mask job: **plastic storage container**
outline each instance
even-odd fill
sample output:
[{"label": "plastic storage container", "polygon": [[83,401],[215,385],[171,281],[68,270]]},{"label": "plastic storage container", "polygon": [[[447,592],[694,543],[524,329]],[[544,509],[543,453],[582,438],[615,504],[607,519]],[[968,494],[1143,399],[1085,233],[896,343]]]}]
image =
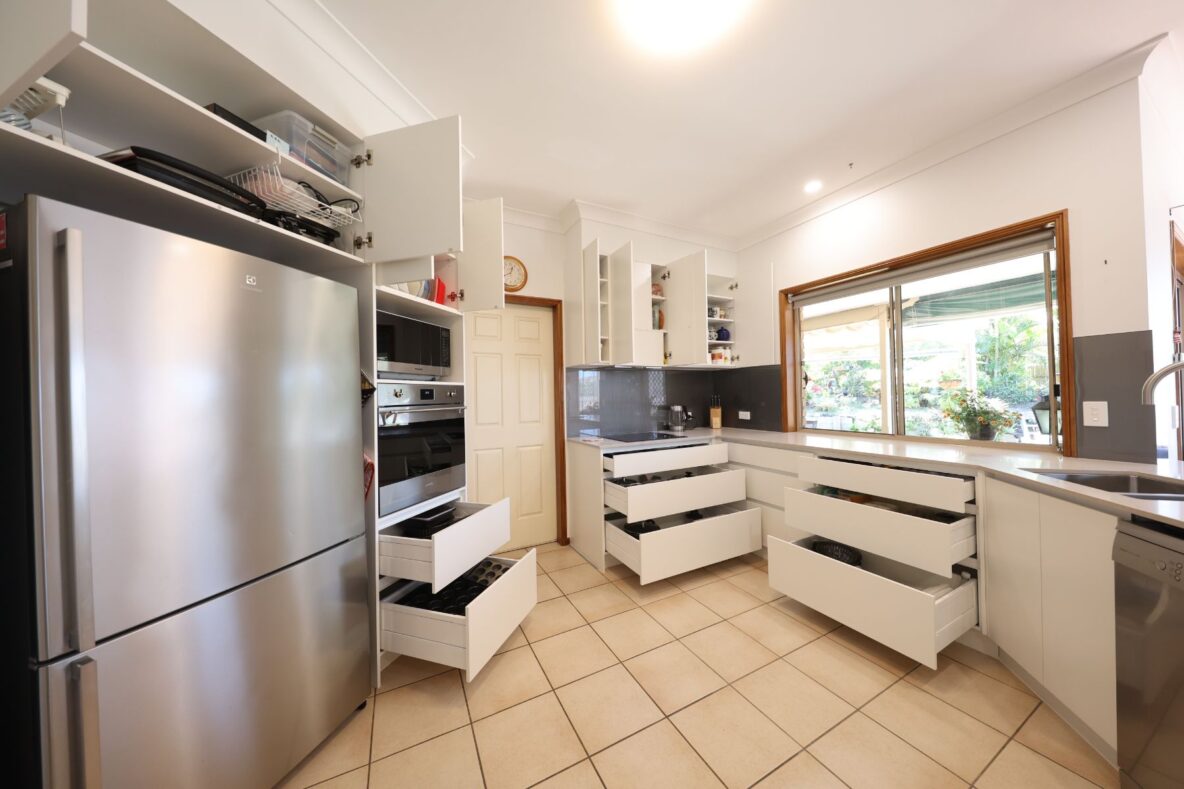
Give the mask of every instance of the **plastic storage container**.
[{"label": "plastic storage container", "polygon": [[346,185],[352,155],[350,150],[330,134],[293,111],[286,110],[254,120],[254,125],[272,132],[290,144],[290,156],[303,162],[318,171]]}]

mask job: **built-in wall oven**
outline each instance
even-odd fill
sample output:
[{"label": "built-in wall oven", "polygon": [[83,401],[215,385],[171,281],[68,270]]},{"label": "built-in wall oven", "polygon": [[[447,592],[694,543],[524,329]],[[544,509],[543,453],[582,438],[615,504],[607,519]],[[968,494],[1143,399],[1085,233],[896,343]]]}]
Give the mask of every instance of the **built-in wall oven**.
[{"label": "built-in wall oven", "polygon": [[465,487],[465,454],[464,391],[461,385],[424,382],[401,383],[380,381],[377,386],[378,410],[378,464],[380,517]]},{"label": "built-in wall oven", "polygon": [[451,361],[451,334],[448,328],[380,311],[376,313],[377,369],[379,378],[402,377],[446,377],[450,375]]}]

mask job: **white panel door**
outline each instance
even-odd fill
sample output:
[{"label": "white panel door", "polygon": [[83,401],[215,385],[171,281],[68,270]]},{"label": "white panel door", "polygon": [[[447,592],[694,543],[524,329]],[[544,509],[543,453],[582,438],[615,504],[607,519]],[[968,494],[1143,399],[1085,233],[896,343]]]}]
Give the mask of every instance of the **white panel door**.
[{"label": "white panel door", "polygon": [[665,285],[668,340],[668,349],[671,354],[670,365],[705,364],[709,362],[707,350],[707,330],[706,251],[702,250],[675,261],[669,267],[670,276]]},{"label": "white panel door", "polygon": [[1039,682],[1044,682],[1044,650],[1042,617],[1040,496],[1036,492],[988,478],[985,483],[983,528],[984,536],[987,635]]},{"label": "white panel door", "polygon": [[[354,236],[369,242],[358,251],[368,262],[385,263],[409,261],[421,271],[424,261],[438,254],[459,252],[463,247],[461,179],[461,128],[459,115],[378,134],[363,141],[371,156],[370,163],[352,171],[365,201],[363,209],[364,222],[355,226]],[[400,281],[393,272],[383,276],[388,281]]]},{"label": "white panel door", "polygon": [[3,19],[0,23],[0,107],[4,107],[61,61],[87,35],[86,0],[3,0]]},{"label": "white panel door", "polygon": [[458,275],[458,285],[463,294],[458,304],[462,312],[499,309],[505,306],[503,271],[503,202],[501,197],[478,201],[470,201],[465,204],[463,222],[465,249],[457,255]]},{"label": "white panel door", "polygon": [[511,536],[505,550],[553,541],[557,535],[556,462],[552,317],[549,309],[508,304],[506,309],[472,313],[465,317],[466,349],[468,367],[466,429],[469,500],[490,504],[508,496],[511,503]]}]

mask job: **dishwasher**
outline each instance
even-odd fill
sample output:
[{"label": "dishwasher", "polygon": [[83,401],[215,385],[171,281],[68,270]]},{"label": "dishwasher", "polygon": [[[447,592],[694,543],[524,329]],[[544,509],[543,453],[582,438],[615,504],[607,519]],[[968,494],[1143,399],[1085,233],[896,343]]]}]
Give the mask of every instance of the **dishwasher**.
[{"label": "dishwasher", "polygon": [[1135,522],[1120,521],[1114,545],[1116,619],[1118,751],[1122,787],[1145,789],[1184,789],[1184,531],[1137,518]]}]

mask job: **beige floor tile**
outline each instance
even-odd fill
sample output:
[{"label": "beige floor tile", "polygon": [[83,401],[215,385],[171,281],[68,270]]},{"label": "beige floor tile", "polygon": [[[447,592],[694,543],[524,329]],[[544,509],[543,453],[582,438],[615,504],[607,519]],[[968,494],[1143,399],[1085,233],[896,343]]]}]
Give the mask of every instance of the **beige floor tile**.
[{"label": "beige floor tile", "polygon": [[717,787],[721,785],[710,769],[688,744],[667,719],[662,721],[594,756],[592,760],[607,789],[697,789],[701,787]]},{"label": "beige floor tile", "polygon": [[641,608],[638,608],[592,623],[592,627],[620,660],[625,660],[673,640],[672,636]]},{"label": "beige floor tile", "polygon": [[788,597],[782,597],[770,604],[776,608],[809,626],[821,634],[829,633],[839,627],[840,623]]},{"label": "beige floor tile", "polygon": [[557,542],[550,542],[533,547],[539,555],[540,555],[558,550],[566,546],[562,546]]},{"label": "beige floor tile", "polygon": [[1007,742],[1006,736],[976,719],[906,682],[898,682],[863,708],[862,712],[966,781],[972,783]]},{"label": "beige floor tile", "polygon": [[739,557],[741,560],[753,566],[757,566],[764,563],[767,563],[767,558],[762,551],[752,552]]},{"label": "beige floor tile", "polygon": [[638,604],[643,605],[677,594],[681,590],[664,580],[643,585],[635,575],[613,581],[614,585]]},{"label": "beige floor tile", "polygon": [[602,784],[591,761],[586,759],[545,781],[536,785],[535,789],[601,789]]},{"label": "beige floor tile", "polygon": [[514,629],[514,632],[507,639],[495,654],[500,654],[504,652],[524,646],[528,643],[526,638],[520,627]]},{"label": "beige floor tile", "polygon": [[316,785],[316,789],[365,789],[369,786],[377,786],[369,782],[369,765],[357,768],[349,772],[320,783]]},{"label": "beige floor tile", "polygon": [[1075,732],[1047,705],[1041,705],[1015,735],[1015,739],[1022,744],[1093,782],[1103,787],[1116,789],[1119,785],[1119,777],[1116,770]]},{"label": "beige floor tile", "polygon": [[473,727],[487,786],[494,789],[525,787],[551,776],[584,759],[586,754],[555,695],[549,693],[474,723]]},{"label": "beige floor tile", "polygon": [[551,687],[531,648],[526,646],[493,657],[471,682],[465,683],[464,688],[472,720],[477,720],[501,711],[513,705],[550,691]]},{"label": "beige floor tile", "polygon": [[429,677],[451,670],[449,666],[444,666],[404,655],[397,658],[382,672],[379,693],[386,692],[420,680]]},{"label": "beige floor tile", "polygon": [[571,594],[568,598],[586,620],[590,622],[597,621],[637,607],[636,603],[613,584],[605,584],[587,589]]},{"label": "beige floor tile", "polygon": [[952,660],[938,655],[938,669],[934,671],[922,666],[907,675],[905,679],[932,694],[1004,733],[1010,735],[1014,733],[1038,704],[1037,699]]},{"label": "beige floor tile", "polygon": [[942,654],[984,674],[1024,692],[1033,695],[1026,685],[998,660],[961,643],[955,642],[942,649]]},{"label": "beige floor tile", "polygon": [[820,633],[769,604],[740,614],[728,620],[735,626],[778,655],[785,655],[812,641],[821,637]]},{"label": "beige floor tile", "polygon": [[736,557],[709,566],[709,569],[718,576],[722,578],[726,578],[747,570],[751,568],[751,564],[745,561],[740,557]]},{"label": "beige floor tile", "polygon": [[287,777],[280,785],[283,789],[302,789],[338,776],[368,763],[370,758],[370,744],[375,704],[369,702],[365,708],[355,713],[345,722],[294,770]]},{"label": "beige floor tile", "polygon": [[570,594],[609,583],[609,579],[602,574],[589,564],[582,564],[571,567],[549,572],[550,577],[564,594]]},{"label": "beige floor tile", "polygon": [[787,655],[784,659],[855,707],[860,707],[898,680],[897,676],[829,638],[820,638]]},{"label": "beige floor tile", "polygon": [[683,591],[687,591],[719,580],[720,576],[713,572],[708,568],[700,568],[670,578],[666,580]]},{"label": "beige floor tile", "polygon": [[378,759],[470,723],[460,672],[450,671],[443,674],[414,683],[376,697],[374,727],[370,759]]},{"label": "beige floor tile", "polygon": [[738,588],[725,580],[720,580],[691,590],[687,593],[725,619],[732,617],[761,605],[761,601]]},{"label": "beige floor tile", "polygon": [[853,789],[952,789],[968,786],[952,773],[861,713],[856,712],[809,747],[809,752]]},{"label": "beige floor tile", "polygon": [[728,787],[748,787],[800,750],[799,745],[731,687],[727,687],[678,712],[671,720],[697,752]]},{"label": "beige floor tile", "polygon": [[418,789],[422,787],[448,787],[452,789],[482,789],[483,779],[471,727],[467,726],[375,762],[371,766],[369,785],[372,789]]},{"label": "beige floor tile", "polygon": [[673,635],[680,638],[708,626],[721,621],[720,617],[684,592],[646,605],[645,610]]},{"label": "beige floor tile", "polygon": [[527,639],[533,642],[582,626],[587,623],[566,597],[561,597],[549,601],[538,603],[523,622],[521,627]]},{"label": "beige floor tile", "polygon": [[846,789],[845,785],[832,773],[807,752],[802,752],[771,774],[757,785],[758,789]]},{"label": "beige floor tile", "polygon": [[642,688],[623,666],[618,664],[560,688],[556,692],[586,750],[593,754],[661,719],[663,714]]},{"label": "beige floor tile", "polygon": [[981,789],[1015,789],[1019,787],[1038,787],[1042,789],[1088,789],[1095,786],[1076,774],[1013,740],[1008,744],[975,784]]},{"label": "beige floor tile", "polygon": [[530,548],[523,548],[509,551],[499,552],[495,556],[508,559],[519,559],[525,556],[529,552]]},{"label": "beige floor tile", "polygon": [[777,659],[777,655],[728,622],[721,622],[712,626],[684,637],[681,641],[715,671],[727,681],[731,682]]},{"label": "beige floor tile", "polygon": [[538,553],[536,557],[539,566],[548,573],[552,573],[556,571],[586,563],[582,556],[569,546],[562,546],[545,553]]},{"label": "beige floor tile", "polygon": [[800,744],[807,745],[854,711],[849,704],[783,660],[778,660],[736,682],[734,687]]},{"label": "beige floor tile", "polygon": [[770,602],[783,596],[781,593],[771,588],[768,583],[768,576],[766,572],[748,566],[747,568],[738,573],[728,576],[727,580],[734,585],[763,602]]},{"label": "beige floor tile", "polygon": [[669,714],[725,686],[722,679],[680,642],[673,642],[627,661],[624,665],[665,713]]},{"label": "beige floor tile", "polygon": [[917,662],[866,636],[847,627],[841,627],[829,633],[828,637],[838,642],[848,649],[873,662],[897,676],[903,676],[917,666]]},{"label": "beige floor tile", "polygon": [[623,564],[618,564],[607,567],[604,573],[610,580],[615,580],[629,578],[637,579],[637,575],[627,566]]},{"label": "beige floor tile", "polygon": [[532,644],[535,654],[552,685],[556,687],[562,686],[615,664],[619,661],[590,626],[585,626]]},{"label": "beige floor tile", "polygon": [[562,596],[564,594],[548,574],[544,573],[536,576],[537,590],[537,602],[542,602]]}]

